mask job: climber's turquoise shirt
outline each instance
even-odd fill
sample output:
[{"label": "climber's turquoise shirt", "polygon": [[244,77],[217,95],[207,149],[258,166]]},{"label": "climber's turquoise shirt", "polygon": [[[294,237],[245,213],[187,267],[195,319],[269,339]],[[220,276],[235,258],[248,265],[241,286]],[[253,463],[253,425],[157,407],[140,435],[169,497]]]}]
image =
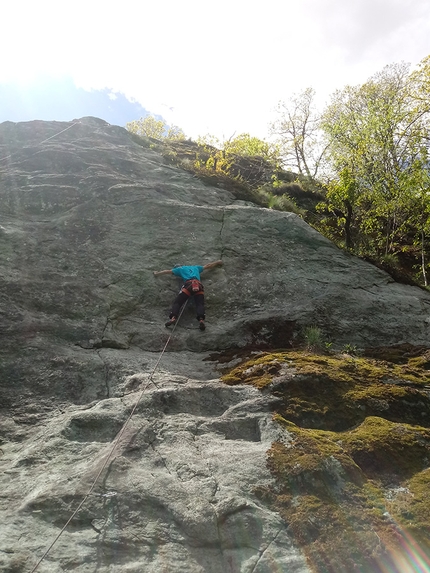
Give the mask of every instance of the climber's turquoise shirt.
[{"label": "climber's turquoise shirt", "polygon": [[177,276],[181,277],[185,281],[194,278],[200,280],[200,273],[204,270],[204,266],[179,266],[181,267],[176,267],[172,269],[172,273]]}]

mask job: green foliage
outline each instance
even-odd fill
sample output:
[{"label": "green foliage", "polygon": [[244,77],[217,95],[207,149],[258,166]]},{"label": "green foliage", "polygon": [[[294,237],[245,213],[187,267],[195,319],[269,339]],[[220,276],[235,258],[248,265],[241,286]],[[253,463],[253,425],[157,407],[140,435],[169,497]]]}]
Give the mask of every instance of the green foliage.
[{"label": "green foliage", "polygon": [[410,93],[414,100],[417,107],[424,113],[428,112],[430,105],[429,97],[430,91],[430,55],[422,60],[415,71],[411,74],[409,86]]},{"label": "green foliage", "polygon": [[201,153],[196,156],[196,160],[195,167],[198,169],[203,169],[228,175],[231,165],[231,160],[227,157],[221,141],[217,137],[207,134],[208,135],[198,137],[197,142],[201,149]]},{"label": "green foliage", "polygon": [[326,211],[333,215],[339,228],[343,230],[346,249],[350,249],[354,246],[353,230],[356,207],[360,200],[360,196],[358,192],[358,186],[355,178],[348,167],[345,167],[340,171],[338,179],[331,181],[327,187],[326,199],[324,203],[320,203],[318,207],[321,212]]},{"label": "green foliage", "polygon": [[282,211],[292,212],[298,215],[302,216],[304,213],[303,209],[299,208],[294,200],[286,194],[280,196],[276,195],[270,195],[268,201],[268,207],[271,209]]},{"label": "green foliage", "polygon": [[[184,154],[171,144],[185,140],[183,131],[174,126],[167,126],[164,120],[149,116],[126,125],[140,145],[151,145],[161,151],[167,160],[193,172],[209,184],[222,186],[233,191],[237,197],[269,208],[297,213],[315,228],[337,244],[389,271],[396,280],[405,280],[400,276],[419,278],[424,285],[428,285],[430,236],[430,158],[428,140],[430,125],[430,55],[410,74],[407,64],[391,64],[360,86],[348,86],[334,93],[330,103],[322,114],[315,108],[315,93],[312,87],[292,96],[288,102],[279,102],[277,120],[271,126],[272,133],[278,137],[275,145],[244,132],[225,141],[209,134],[199,138],[192,151]],[[169,149],[160,149],[160,142],[168,145]],[[324,185],[315,178],[324,175]]]},{"label": "green foliage", "polygon": [[263,172],[269,168],[272,170],[276,168],[278,164],[278,151],[276,147],[264,141],[245,133],[228,140],[222,141],[215,137],[210,135],[200,136],[197,141],[203,151],[202,155],[197,158],[200,168],[204,168],[212,171],[217,171],[235,177],[240,176],[245,181],[249,180],[245,173],[246,169],[238,167],[242,158],[248,159],[253,164],[252,173],[252,179],[258,178],[259,171]]},{"label": "green foliage", "polygon": [[254,194],[254,201],[261,206],[271,209],[288,212],[292,212],[301,217],[305,217],[305,210],[298,206],[296,201],[286,193],[280,193],[278,189],[274,189],[270,183],[267,183],[255,189]]},{"label": "green foliage", "polygon": [[129,130],[129,137],[136,143],[142,147],[146,148],[150,148],[151,147],[151,143],[150,139],[145,136],[139,135],[137,133],[131,132]]},{"label": "green foliage", "polygon": [[307,349],[313,351],[322,350],[325,344],[324,337],[322,331],[319,327],[315,325],[310,325],[312,326],[307,326],[303,328],[302,335],[306,345]]},{"label": "green foliage", "polygon": [[149,115],[147,116],[133,121],[126,124],[126,129],[132,133],[142,137],[142,136],[159,140],[167,139],[170,140],[181,140],[185,139],[185,134],[178,126],[168,126],[164,119],[157,120],[154,116]]},{"label": "green foliage", "polygon": [[383,254],[380,258],[381,263],[386,266],[393,268],[399,267],[399,263],[397,255],[393,254]]},{"label": "green foliage", "polygon": [[412,94],[411,79],[406,64],[397,64],[386,67],[361,86],[353,87],[349,86],[335,93],[323,116],[321,125],[329,141],[330,157],[337,176],[328,186],[326,210],[332,214],[343,231],[346,246],[358,252],[364,247],[375,255],[397,253],[411,236],[417,235],[417,229],[411,225],[411,217],[417,210],[417,180],[429,169],[425,141],[429,134],[425,117],[428,113]]},{"label": "green foliage", "polygon": [[206,135],[199,135],[196,141],[199,146],[220,149],[222,149],[223,145],[221,140],[217,137],[213,135],[209,134],[204,134]]},{"label": "green foliage", "polygon": [[276,163],[278,159],[278,151],[277,147],[267,142],[256,137],[252,137],[247,133],[243,133],[232,139],[225,142],[223,148],[226,154],[231,154],[245,156],[259,156]]},{"label": "green foliage", "polygon": [[278,157],[278,151],[276,146],[247,133],[243,133],[233,138],[222,141],[218,138],[212,135],[208,134],[198,137],[197,143],[208,148],[214,148],[220,151],[225,155],[252,156],[260,156],[266,159],[277,161]]},{"label": "green foliage", "polygon": [[343,353],[351,355],[356,355],[357,353],[357,348],[356,346],[349,343],[347,343],[343,346],[342,351]]}]

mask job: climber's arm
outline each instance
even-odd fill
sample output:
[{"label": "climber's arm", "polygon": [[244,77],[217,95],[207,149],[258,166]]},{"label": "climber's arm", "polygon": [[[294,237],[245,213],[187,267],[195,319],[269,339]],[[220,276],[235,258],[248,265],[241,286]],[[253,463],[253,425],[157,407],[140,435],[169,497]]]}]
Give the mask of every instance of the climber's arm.
[{"label": "climber's arm", "polygon": [[174,274],[172,272],[172,270],[168,269],[170,270],[154,271],[153,272],[154,276],[170,274]]},{"label": "climber's arm", "polygon": [[223,264],[222,260],[220,260],[204,265],[203,268],[204,270],[208,270],[209,269]]}]

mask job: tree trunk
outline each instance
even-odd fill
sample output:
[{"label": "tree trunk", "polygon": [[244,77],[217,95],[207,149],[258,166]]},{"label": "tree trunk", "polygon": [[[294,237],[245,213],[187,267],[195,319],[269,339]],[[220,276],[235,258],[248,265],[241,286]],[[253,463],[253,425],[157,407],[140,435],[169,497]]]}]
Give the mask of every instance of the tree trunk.
[{"label": "tree trunk", "polygon": [[422,227],[421,232],[421,264],[424,283],[424,284],[427,288],[428,285],[425,266],[426,268],[425,253],[425,237],[424,230]]},{"label": "tree trunk", "polygon": [[349,201],[345,201],[345,204],[347,211],[345,219],[345,224],[344,228],[345,234],[345,238],[346,248],[348,249],[352,249],[353,247],[353,242],[351,232],[352,219],[353,211],[351,203]]}]

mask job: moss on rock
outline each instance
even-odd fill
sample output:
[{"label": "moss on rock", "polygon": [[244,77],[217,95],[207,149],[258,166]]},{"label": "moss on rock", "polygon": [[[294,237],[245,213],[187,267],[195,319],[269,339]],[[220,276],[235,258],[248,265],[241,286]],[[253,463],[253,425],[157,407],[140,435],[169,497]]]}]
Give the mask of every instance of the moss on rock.
[{"label": "moss on rock", "polygon": [[430,485],[430,435],[429,356],[426,348],[394,362],[380,356],[376,359],[343,355],[319,355],[301,351],[265,353],[243,363],[224,376],[226,384],[251,384],[278,397],[280,405],[273,415],[285,430],[284,439],[273,444],[268,453],[268,465],[275,479],[275,486],[258,489],[259,495],[279,511],[297,542],[305,552],[312,570],[321,573],[399,570],[398,560],[410,535],[419,546],[425,560],[430,554],[430,498],[427,493]]},{"label": "moss on rock", "polygon": [[430,382],[430,373],[416,365],[417,356],[414,364],[397,364],[386,361],[342,355],[325,356],[298,351],[263,353],[239,365],[222,378],[226,384],[252,384],[259,388],[267,387],[282,400],[283,406],[280,412],[287,419],[301,426],[338,431],[343,431],[359,424],[368,416],[380,416],[388,420],[430,427],[430,397],[426,387]]}]

